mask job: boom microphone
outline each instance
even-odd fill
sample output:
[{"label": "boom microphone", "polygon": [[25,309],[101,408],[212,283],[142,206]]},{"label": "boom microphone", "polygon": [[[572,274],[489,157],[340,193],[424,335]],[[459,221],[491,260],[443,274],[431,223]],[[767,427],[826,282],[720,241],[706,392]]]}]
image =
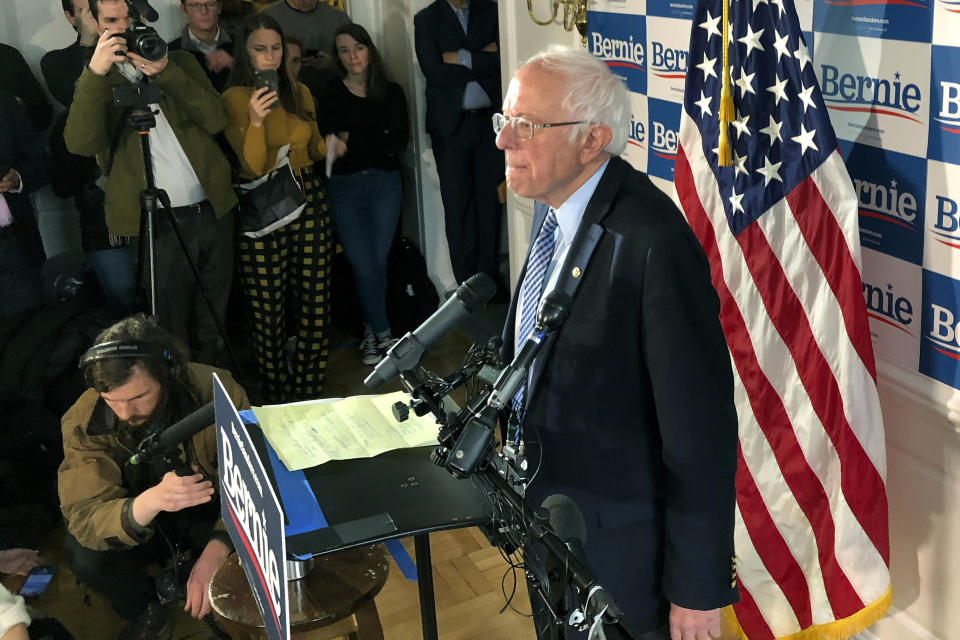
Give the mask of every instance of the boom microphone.
[{"label": "boom microphone", "polygon": [[127,0],[128,6],[132,6],[147,22],[154,22],[159,19],[159,15],[157,11],[153,9],[147,0]]},{"label": "boom microphone", "polygon": [[213,423],[215,419],[214,402],[209,402],[163,431],[150,437],[142,443],[137,453],[130,458],[130,464],[136,465],[157,453],[173,451],[183,442]]},{"label": "boom microphone", "polygon": [[496,285],[490,277],[482,273],[478,273],[466,280],[447,301],[414,331],[406,334],[390,349],[385,357],[364,381],[365,386],[372,390],[395,377],[398,373],[412,369],[418,365],[426,349],[452,328],[478,308],[486,304],[496,294]]}]

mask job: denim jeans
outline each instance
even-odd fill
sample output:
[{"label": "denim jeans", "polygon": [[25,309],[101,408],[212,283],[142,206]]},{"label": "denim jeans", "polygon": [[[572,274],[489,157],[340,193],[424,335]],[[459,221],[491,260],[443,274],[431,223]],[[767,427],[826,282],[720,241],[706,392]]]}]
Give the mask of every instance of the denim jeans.
[{"label": "denim jeans", "polygon": [[388,255],[395,233],[402,206],[402,190],[399,171],[393,170],[368,169],[356,173],[331,176],[328,186],[328,194],[331,206],[331,217],[337,237],[353,270],[366,326],[376,334],[390,329],[386,308],[386,276]]},{"label": "denim jeans", "polygon": [[106,301],[109,306],[129,312],[135,308],[136,298],[135,265],[130,262],[130,253],[125,246],[106,249],[86,251],[86,258],[96,274],[104,294]]}]

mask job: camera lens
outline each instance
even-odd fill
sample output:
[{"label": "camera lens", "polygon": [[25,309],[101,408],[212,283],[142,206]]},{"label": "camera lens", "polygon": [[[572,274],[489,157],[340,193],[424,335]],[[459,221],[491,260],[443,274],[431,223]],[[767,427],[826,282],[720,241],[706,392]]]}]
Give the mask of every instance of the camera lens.
[{"label": "camera lens", "polygon": [[167,52],[167,47],[166,43],[153,28],[141,25],[138,25],[128,30],[127,35],[128,50],[139,55],[148,60],[155,61],[162,59]]}]

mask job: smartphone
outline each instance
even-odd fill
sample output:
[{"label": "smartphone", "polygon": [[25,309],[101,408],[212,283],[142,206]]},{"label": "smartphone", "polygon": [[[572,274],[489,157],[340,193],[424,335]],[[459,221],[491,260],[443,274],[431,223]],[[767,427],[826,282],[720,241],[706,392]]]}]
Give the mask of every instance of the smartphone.
[{"label": "smartphone", "polygon": [[37,566],[32,569],[20,590],[20,595],[27,597],[32,597],[41,596],[46,590],[56,571],[56,566]]},{"label": "smartphone", "polygon": [[[258,90],[265,87],[270,91],[278,93],[278,70],[269,69],[265,70],[255,70],[255,89]],[[272,109],[277,107],[280,100],[276,100],[268,108]]]}]

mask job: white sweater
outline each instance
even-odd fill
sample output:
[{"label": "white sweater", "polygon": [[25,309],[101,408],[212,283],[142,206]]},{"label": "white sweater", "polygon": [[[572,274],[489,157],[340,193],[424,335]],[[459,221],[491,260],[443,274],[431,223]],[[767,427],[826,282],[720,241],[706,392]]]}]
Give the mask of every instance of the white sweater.
[{"label": "white sweater", "polygon": [[23,598],[12,594],[0,583],[0,636],[3,636],[9,629],[18,624],[30,625],[30,621]]}]

